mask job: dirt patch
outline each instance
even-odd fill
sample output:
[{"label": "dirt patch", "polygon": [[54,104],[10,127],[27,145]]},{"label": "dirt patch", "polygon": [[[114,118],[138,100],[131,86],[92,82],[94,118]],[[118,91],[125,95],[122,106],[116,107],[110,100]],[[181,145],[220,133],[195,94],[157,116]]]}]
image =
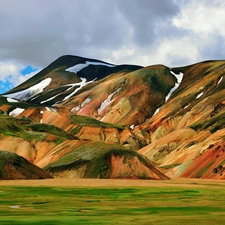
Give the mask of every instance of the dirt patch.
[{"label": "dirt patch", "polygon": [[55,179],[31,180],[0,180],[0,186],[46,186],[77,187],[102,187],[100,188],[107,187],[174,187],[195,188],[218,188],[225,187],[225,180],[198,179],[187,178],[183,178],[168,180],[138,180],[116,179],[65,179],[57,178]]}]

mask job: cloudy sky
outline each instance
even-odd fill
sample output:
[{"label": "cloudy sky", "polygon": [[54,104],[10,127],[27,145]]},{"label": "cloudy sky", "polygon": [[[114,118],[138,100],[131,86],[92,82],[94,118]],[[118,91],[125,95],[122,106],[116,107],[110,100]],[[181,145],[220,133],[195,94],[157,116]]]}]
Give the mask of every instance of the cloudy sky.
[{"label": "cloudy sky", "polygon": [[164,64],[168,66],[181,66],[209,59],[224,59],[225,47],[225,0],[219,0],[96,0],[0,0],[0,93],[2,93],[27,79],[41,69],[45,67],[61,55],[69,54],[98,59],[117,64],[136,64],[145,66],[155,64]]}]

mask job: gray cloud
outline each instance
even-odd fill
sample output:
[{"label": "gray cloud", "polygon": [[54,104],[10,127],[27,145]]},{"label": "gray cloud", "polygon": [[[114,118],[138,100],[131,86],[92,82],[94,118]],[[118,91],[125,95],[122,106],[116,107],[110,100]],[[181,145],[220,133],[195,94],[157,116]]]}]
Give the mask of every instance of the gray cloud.
[{"label": "gray cloud", "polygon": [[1,33],[0,40],[1,44],[0,49],[0,59],[13,59],[24,63],[33,64],[37,66],[44,66],[63,54],[72,54],[98,58],[104,57],[113,50],[121,48],[129,43],[140,47],[148,45],[152,45],[157,35],[157,26],[160,26],[178,12],[178,8],[172,1],[162,0],[117,0],[113,1],[107,0],[85,0],[87,1],[79,0],[74,1],[70,0],[47,0],[19,0],[0,0],[0,21]]},{"label": "gray cloud", "polygon": [[[66,54],[80,55],[80,56],[96,58],[114,63],[133,63],[143,65],[148,65],[156,63],[169,64],[187,64],[193,61],[204,59],[206,52],[207,41],[201,41],[201,36],[191,20],[193,13],[193,18],[197,19],[198,13],[195,9],[200,9],[199,4],[204,5],[206,12],[210,8],[210,1],[207,2],[209,8],[206,8],[205,1],[185,0],[84,0],[6,0],[0,0],[0,25],[1,29],[0,42],[0,61],[7,61],[12,60],[24,65],[32,65],[42,68],[60,56]],[[222,54],[218,54],[220,48],[216,47],[207,55],[213,58],[222,57]],[[213,9],[221,8],[223,0],[218,0],[212,3]],[[204,26],[207,28],[207,15],[203,15]],[[219,46],[216,35],[212,44]],[[197,24],[201,25],[203,22],[199,21]],[[219,36],[223,39],[224,33]],[[214,34],[210,32],[210,37]]]},{"label": "gray cloud", "polygon": [[212,40],[208,42],[208,46],[207,47],[200,50],[202,56],[203,54],[204,56],[204,60],[210,60],[215,59],[215,55],[217,59],[224,59],[225,61],[225,56],[224,51],[225,53],[225,47],[224,36],[216,34],[214,38]]},{"label": "gray cloud", "polygon": [[120,9],[122,13],[132,27],[134,35],[134,40],[141,46],[145,46],[153,43],[158,35],[161,33],[161,29],[164,24],[168,24],[169,20],[175,15],[179,12],[179,8],[173,1],[145,0],[130,0],[132,1],[126,0],[119,1]]}]

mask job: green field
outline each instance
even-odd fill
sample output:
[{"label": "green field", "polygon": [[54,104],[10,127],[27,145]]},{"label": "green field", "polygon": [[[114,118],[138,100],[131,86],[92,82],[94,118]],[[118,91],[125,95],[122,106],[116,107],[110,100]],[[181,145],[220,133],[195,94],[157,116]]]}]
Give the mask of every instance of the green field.
[{"label": "green field", "polygon": [[221,187],[212,184],[211,188],[203,188],[195,187],[191,188],[179,187],[129,187],[121,188],[97,187],[93,188],[85,187],[34,187],[12,186],[0,186],[0,224],[36,224],[43,224],[41,225],[53,224],[142,224],[225,224],[225,190],[223,185]]}]

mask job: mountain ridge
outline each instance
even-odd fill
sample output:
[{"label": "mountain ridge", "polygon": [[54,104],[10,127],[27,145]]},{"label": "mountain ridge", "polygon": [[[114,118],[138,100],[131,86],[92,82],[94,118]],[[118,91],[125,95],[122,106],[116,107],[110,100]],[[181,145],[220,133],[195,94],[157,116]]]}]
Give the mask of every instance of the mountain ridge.
[{"label": "mountain ridge", "polygon": [[[223,153],[225,137],[224,133],[225,125],[224,118],[225,112],[224,101],[225,87],[224,74],[225,60],[213,60],[201,62],[187,66],[171,68],[163,65],[155,65],[144,67],[134,65],[116,65],[97,60],[74,56],[62,56],[28,80],[0,97],[0,108],[3,120],[13,124],[12,128],[3,126],[1,133],[0,148],[21,154],[29,158],[30,153],[34,154],[34,159],[30,158],[31,162],[41,167],[47,167],[74,151],[87,144],[102,146],[100,149],[112,144],[120,145],[119,149],[128,149],[131,161],[122,167],[114,168],[112,164],[107,164],[111,171],[125,171],[121,168],[131,168],[138,171],[142,166],[135,158],[132,151],[143,157],[166,174],[166,177],[195,177],[224,179],[225,156]],[[6,144],[10,140],[16,144],[20,140],[26,147],[22,152],[16,148]],[[84,177],[84,167],[78,163],[81,167],[77,166],[68,173],[78,174],[77,171],[82,171]],[[123,173],[124,178],[131,177],[132,169]],[[14,131],[21,122],[26,124],[22,130]],[[62,171],[56,176],[66,176],[66,172]],[[131,162],[139,164],[136,169]],[[28,135],[29,141],[23,138]],[[13,115],[16,120],[10,119]],[[99,148],[96,146],[96,155]],[[213,154],[216,150],[219,154]],[[84,165],[90,165],[91,161]],[[206,163],[202,163],[205,159]]]}]

